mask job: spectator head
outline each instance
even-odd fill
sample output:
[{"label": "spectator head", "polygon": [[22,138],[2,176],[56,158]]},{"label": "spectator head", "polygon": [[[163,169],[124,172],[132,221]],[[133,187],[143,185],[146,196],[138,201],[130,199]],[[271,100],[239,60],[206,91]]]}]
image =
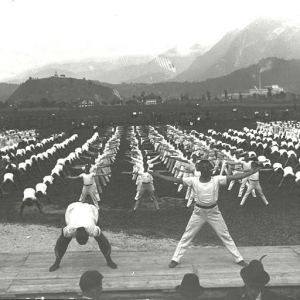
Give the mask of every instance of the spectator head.
[{"label": "spectator head", "polygon": [[190,300],[195,299],[196,299],[204,292],[204,288],[200,286],[200,284],[199,279],[197,275],[193,273],[189,273],[185,274],[182,280],[181,285],[176,286],[176,291],[181,295],[182,299]]},{"label": "spectator head", "polygon": [[246,268],[245,266],[242,270],[241,268],[240,274],[245,284],[245,287],[247,292],[250,296],[251,298],[256,299],[259,294],[260,294],[263,287],[270,281],[270,277],[268,273],[264,270],[263,264],[261,262],[265,255],[260,258],[260,260],[252,260]]},{"label": "spectator head", "polygon": [[81,245],[85,245],[87,242],[89,238],[89,236],[84,227],[79,227],[78,229],[77,227],[76,234],[76,241]]},{"label": "spectator head", "polygon": [[91,270],[83,273],[80,279],[79,284],[83,296],[94,299],[99,299],[100,294],[102,290],[102,283],[103,275],[99,272],[96,270]]}]

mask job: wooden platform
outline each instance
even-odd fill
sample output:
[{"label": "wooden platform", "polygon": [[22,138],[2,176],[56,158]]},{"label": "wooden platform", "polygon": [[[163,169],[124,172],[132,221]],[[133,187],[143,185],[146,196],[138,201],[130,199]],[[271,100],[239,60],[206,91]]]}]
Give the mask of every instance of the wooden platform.
[{"label": "wooden platform", "polygon": [[[141,251],[113,251],[112,256],[118,267],[117,271],[108,268],[100,251],[86,252],[67,252],[61,263],[61,267],[56,272],[48,272],[49,267],[54,263],[54,252],[12,254],[8,253],[0,253],[0,298],[22,298],[29,297],[62,298],[77,297],[81,294],[78,284],[80,277],[85,270],[98,269],[104,276],[103,284],[105,299],[136,298],[154,297],[168,299],[169,295],[174,295],[174,287],[180,283],[184,274],[192,272],[192,264],[198,269],[201,285],[206,288],[207,295],[216,297],[230,288],[244,285],[239,274],[241,267],[235,264],[231,256],[225,248],[210,248],[206,247],[199,249],[189,249],[179,265],[174,269],[167,268],[174,250],[166,251],[155,250]],[[263,261],[265,268],[272,278],[268,286],[280,289],[284,288],[300,290],[300,246],[282,246],[280,247],[240,247],[239,249],[246,260],[259,259],[262,255],[267,254]]]}]

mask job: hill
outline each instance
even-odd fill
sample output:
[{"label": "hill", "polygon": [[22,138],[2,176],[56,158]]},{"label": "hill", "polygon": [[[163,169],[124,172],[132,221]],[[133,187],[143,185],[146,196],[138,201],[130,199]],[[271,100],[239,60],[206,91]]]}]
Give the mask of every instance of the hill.
[{"label": "hill", "polygon": [[0,102],[5,102],[9,97],[9,96],[13,94],[15,90],[19,87],[19,84],[12,84],[4,83],[0,83]]},{"label": "hill", "polygon": [[14,91],[7,101],[9,104],[18,103],[25,101],[37,102],[44,98],[49,101],[64,102],[71,104],[73,104],[80,100],[88,99],[96,101],[96,103],[101,104],[104,102],[108,103],[117,98],[116,93],[111,88],[96,84],[89,80],[67,78],[49,77],[51,78],[35,79],[30,79],[20,85],[18,89]]},{"label": "hill", "polygon": [[118,90],[124,97],[132,97],[132,95],[139,95],[143,92],[147,94],[153,93],[167,99],[174,98],[178,98],[182,94],[188,93],[191,98],[200,98],[210,90],[212,98],[219,96],[227,89],[229,93],[240,92],[247,92],[255,86],[259,86],[258,79],[259,72],[263,72],[261,74],[262,85],[264,86],[277,84],[282,87],[287,91],[296,94],[300,94],[300,87],[299,83],[300,73],[300,60],[287,60],[275,58],[262,59],[258,64],[254,64],[246,68],[240,69],[222,77],[209,79],[201,82],[169,82],[150,84],[138,83],[140,84],[130,84],[112,85],[105,83],[102,84]]},{"label": "hill", "polygon": [[59,75],[57,76],[64,75],[69,78],[70,77],[75,78],[77,77],[76,74],[71,71],[65,69],[57,68],[52,67],[54,68],[49,68],[38,70],[34,70],[26,72],[21,78],[14,80],[10,80],[11,83],[22,83],[26,81],[29,77],[41,79],[42,78],[47,78],[52,76],[56,73]]},{"label": "hill", "polygon": [[175,81],[196,81],[200,82],[208,78],[215,78],[229,74],[234,71],[257,63],[261,60],[268,57],[274,57],[286,59],[300,59],[300,25],[297,20],[277,19],[268,19],[262,18],[254,21],[242,30],[232,32],[226,35],[218,43],[202,56],[195,59],[189,68],[177,76],[172,79]]}]

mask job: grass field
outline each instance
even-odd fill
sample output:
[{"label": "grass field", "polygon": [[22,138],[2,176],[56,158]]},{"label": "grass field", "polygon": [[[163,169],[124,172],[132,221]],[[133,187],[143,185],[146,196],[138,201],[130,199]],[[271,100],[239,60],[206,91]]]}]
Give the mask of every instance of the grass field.
[{"label": "grass field", "polygon": [[[140,235],[146,238],[168,238],[179,240],[192,212],[192,208],[186,209],[184,200],[185,190],[177,194],[177,186],[158,179],[154,181],[159,198],[160,211],[156,211],[152,202],[147,198],[141,203],[140,210],[134,213],[129,211],[134,205],[135,185],[131,179],[131,175],[121,175],[121,171],[132,171],[132,165],[124,161],[124,152],[129,149],[126,141],[122,140],[121,146],[112,169],[111,181],[103,190],[101,197],[101,229],[118,233],[122,232],[131,235]],[[288,187],[284,186],[278,190],[279,178],[274,177],[271,184],[267,183],[268,174],[261,174],[261,186],[271,206],[266,208],[261,199],[254,199],[250,196],[242,209],[239,207],[237,198],[238,190],[238,184],[229,192],[226,187],[221,187],[219,195],[219,206],[231,234],[234,240],[238,246],[287,245],[300,244],[300,207],[299,190],[294,191],[292,197],[288,193]],[[48,204],[46,199],[41,200],[45,210],[45,214],[39,214],[36,208],[25,208],[22,218],[18,214],[24,188],[29,187],[34,187],[37,183],[42,181],[43,176],[49,175],[52,167],[42,168],[42,173],[38,173],[32,176],[31,181],[22,176],[22,186],[15,190],[10,190],[8,195],[1,195],[0,222],[20,225],[39,224],[57,228],[64,226],[64,213],[68,204],[78,200],[82,189],[82,182],[69,180],[67,187],[57,181],[57,187],[60,192],[59,197],[50,192],[52,199],[52,204]],[[193,241],[194,245],[204,245],[219,246],[221,242],[210,226],[206,225]],[[84,129],[74,132],[79,134],[79,144],[82,145],[92,134],[92,129]],[[45,128],[41,130],[41,134],[44,138],[57,129],[53,128]],[[229,128],[242,127],[246,124],[233,122],[226,123]],[[210,123],[201,129],[206,133]],[[255,127],[254,123],[249,122],[245,125]],[[162,164],[157,167],[162,169]],[[104,128],[100,133],[104,133]]]}]

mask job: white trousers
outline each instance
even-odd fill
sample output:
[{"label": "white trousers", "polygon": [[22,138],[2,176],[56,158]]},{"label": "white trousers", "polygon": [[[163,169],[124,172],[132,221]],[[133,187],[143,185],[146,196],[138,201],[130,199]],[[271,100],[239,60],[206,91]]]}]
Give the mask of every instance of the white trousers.
[{"label": "white trousers", "polygon": [[[246,177],[242,179],[241,185],[239,190],[238,197],[241,197],[243,193],[245,187],[247,184],[247,188],[249,186],[248,177]],[[255,189],[252,189],[252,196],[255,197],[256,197]]]},{"label": "white trousers", "polygon": [[174,261],[179,262],[182,257],[188,248],[190,243],[206,222],[207,222],[211,225],[217,234],[229,251],[233,256],[236,262],[243,260],[243,258],[239,252],[234,242],[229,233],[228,229],[220,211],[219,210],[218,205],[210,209],[206,209],[198,208],[196,205],[193,213],[188,223],[185,231],[180,241],[179,242],[172,259]]},{"label": "white trousers", "polygon": [[241,205],[243,205],[253,189],[255,189],[257,193],[262,199],[266,205],[269,204],[267,200],[262,191],[262,189],[260,185],[259,181],[254,181],[250,180],[249,183],[247,190],[240,204]]},{"label": "white trousers", "polygon": [[98,202],[100,201],[100,197],[98,192],[97,189],[96,184],[91,184],[93,185],[85,186],[84,184],[82,191],[79,201],[82,202],[85,200],[87,195],[89,194],[95,206],[99,209],[99,207]]}]

